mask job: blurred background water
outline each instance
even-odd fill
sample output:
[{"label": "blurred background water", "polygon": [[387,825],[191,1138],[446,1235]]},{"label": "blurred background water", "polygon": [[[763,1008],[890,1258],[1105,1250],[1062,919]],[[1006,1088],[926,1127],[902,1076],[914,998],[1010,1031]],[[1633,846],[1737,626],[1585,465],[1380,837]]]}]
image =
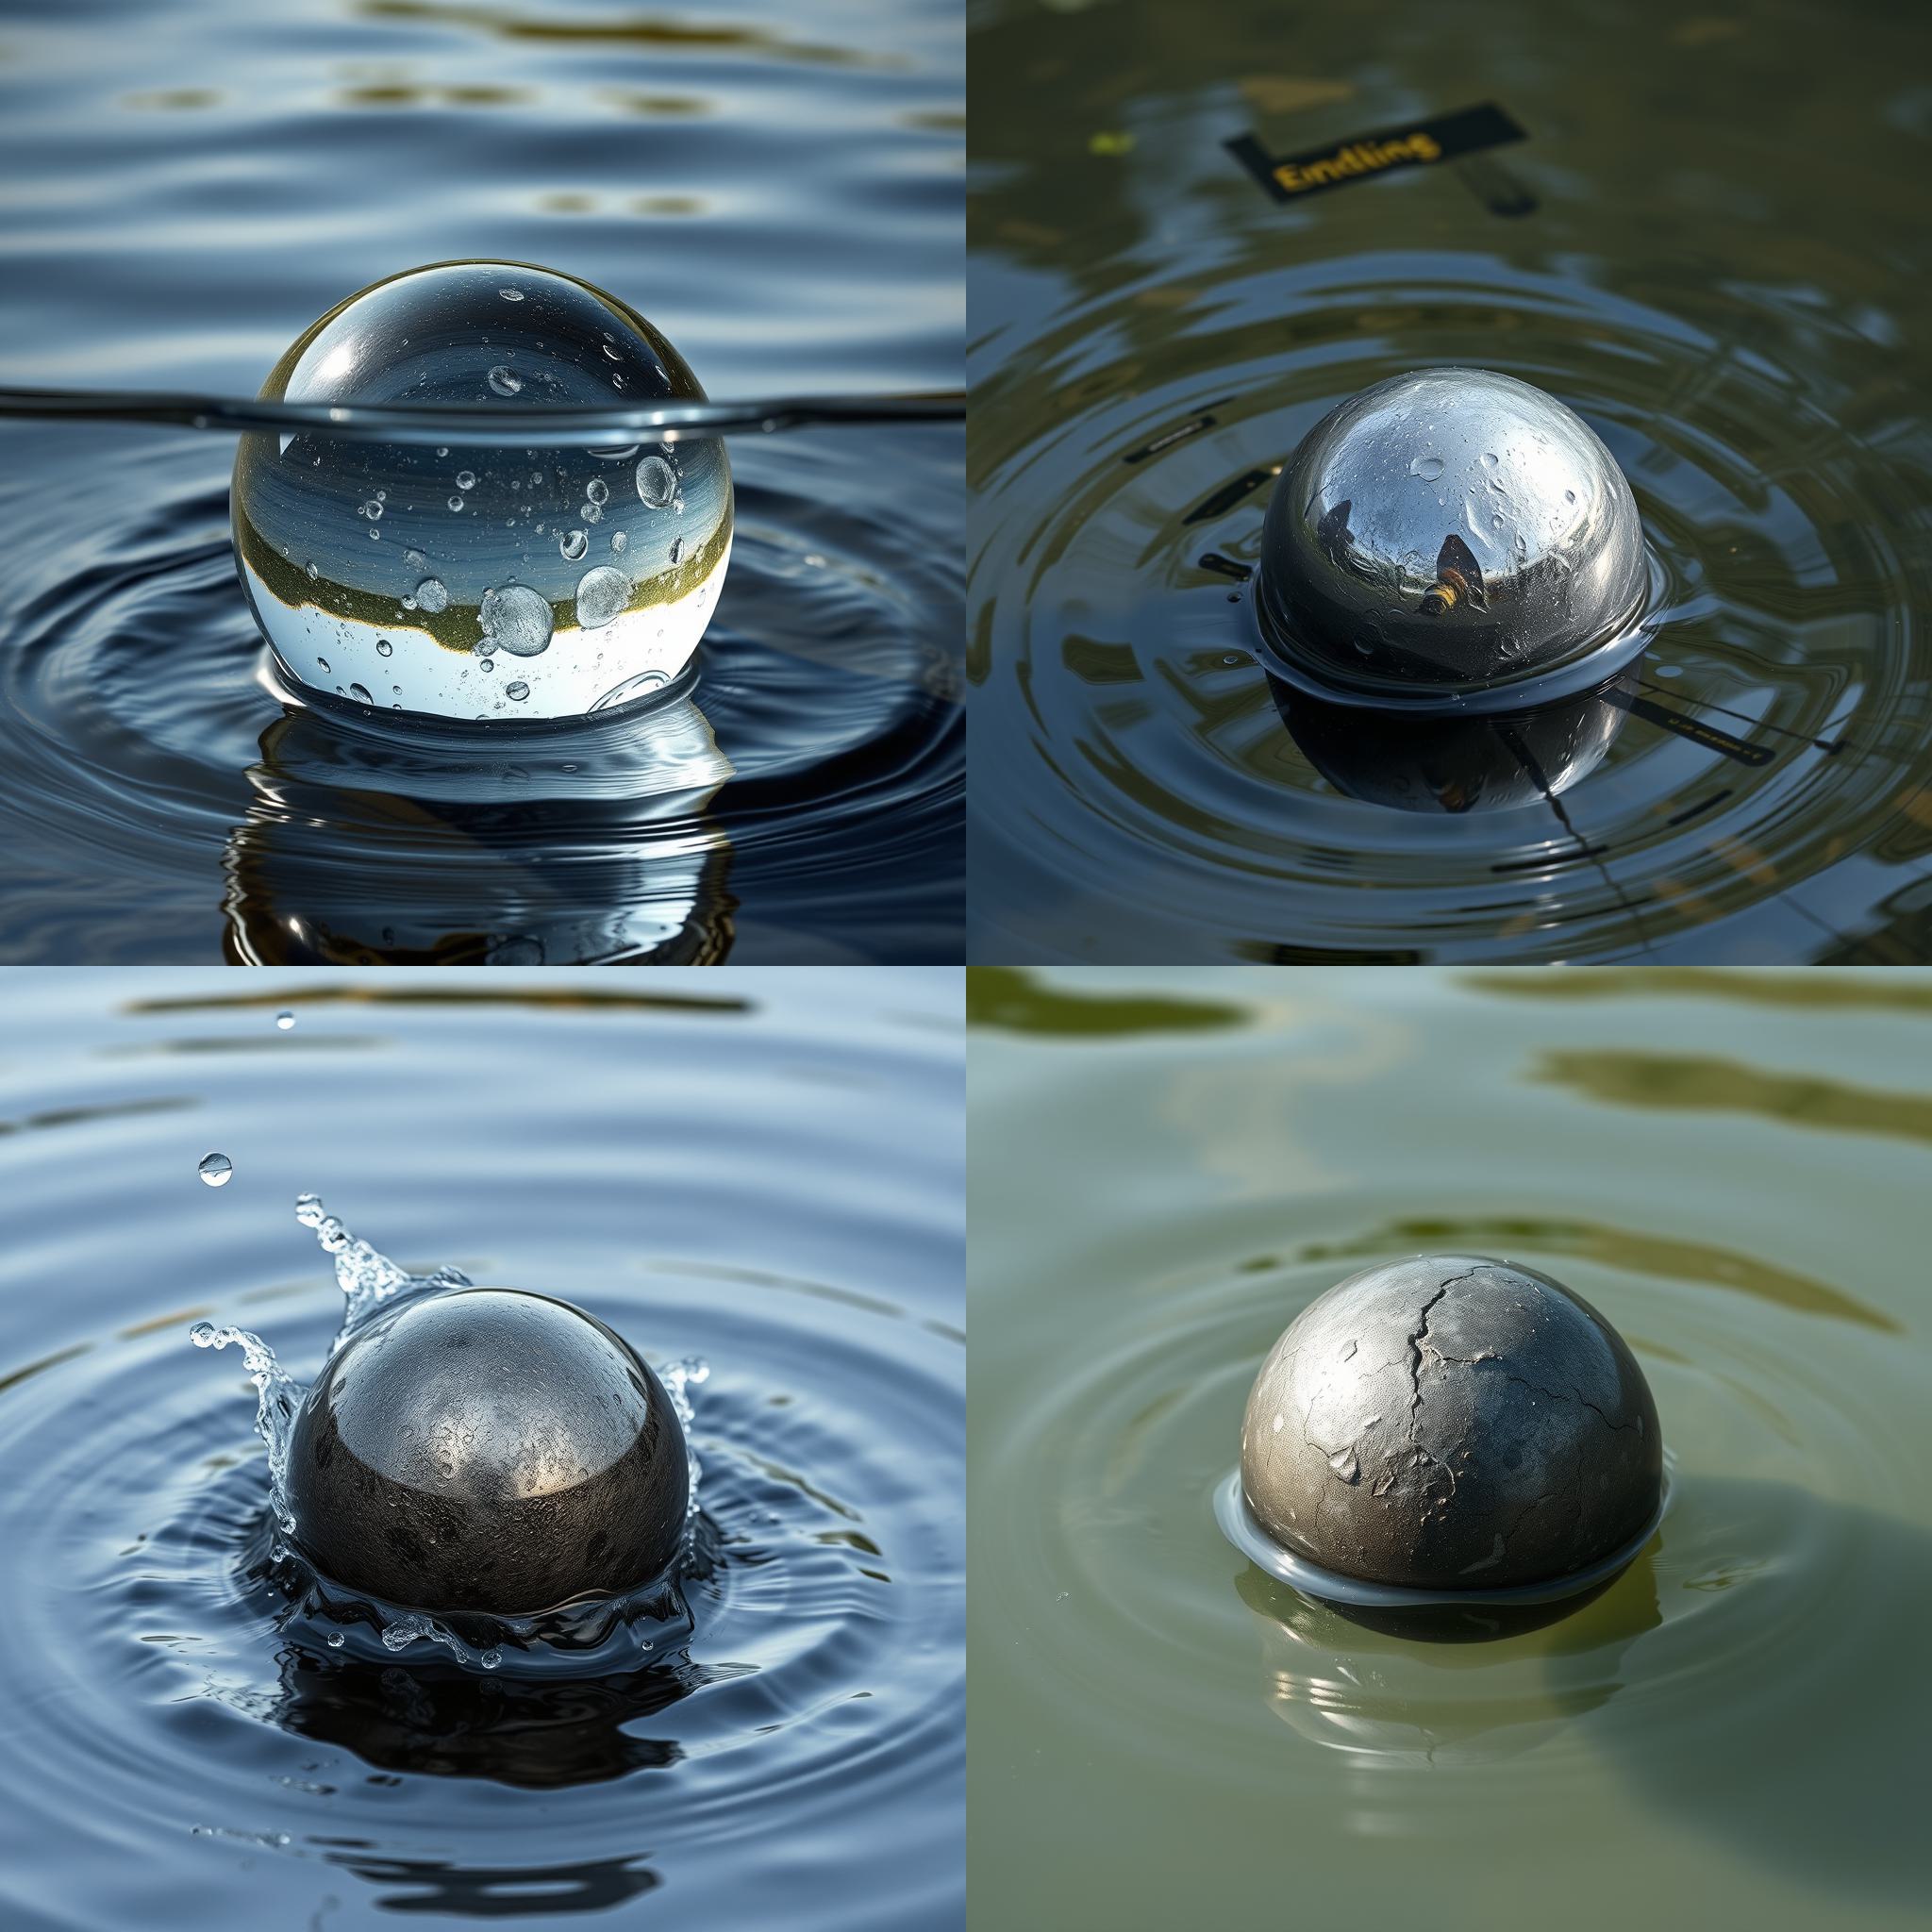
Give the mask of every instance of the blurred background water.
[{"label": "blurred background water", "polygon": [[[1932,1406],[1922,1201],[1932,1174],[1932,974],[1912,973],[982,969],[971,974],[970,1891],[973,1923],[1156,1927],[1212,1923],[1474,1927],[1907,1927],[1924,1923],[1921,1764],[1932,1718],[1922,1628],[1932,1571]],[[1580,1292],[1624,1333],[1650,1380],[1676,1472],[1673,1507],[1643,1554],[1603,1596],[1543,1630],[1490,1642],[1410,1642],[1345,1622],[1248,1565],[1215,1524],[1210,1493],[1236,1462],[1247,1389],[1277,1333],[1318,1293],[1370,1264],[1429,1250],[1497,1255],[1542,1270]]]},{"label": "blurred background water", "polygon": [[[1660,4],[1288,7],[1256,0],[979,0],[972,14],[970,677],[974,685],[973,957],[997,960],[1910,962],[1932,958],[1932,476],[1922,182],[1932,161],[1932,16],[1857,0],[1826,17],[1796,0],[1753,0],[1698,10]],[[1337,402],[1389,375],[1441,363],[1491,368],[1534,383],[1582,414],[1628,475],[1653,552],[1655,639],[1633,687],[1532,760],[1491,726],[1423,744],[1294,701],[1263,675],[1249,580],[1274,472]],[[1503,108],[1525,141],[1276,203],[1224,143],[1251,135],[1274,157],[1314,152],[1486,102]],[[1569,790],[1525,780],[1601,748],[1608,755]],[[1489,762],[1528,800],[1497,810]]]},{"label": "blurred background water", "polygon": [[[738,542],[695,692],[652,716],[543,747],[421,748],[345,730],[271,693],[226,543],[230,439],[123,426],[0,424],[0,756],[10,774],[0,820],[0,960],[491,961],[957,959],[961,915],[961,434],[950,426],[845,428],[734,439]],[[293,337],[343,296],[395,270],[464,256],[534,260],[586,278],[638,307],[680,348],[711,396],[958,389],[962,323],[963,56],[953,0],[646,8],[625,0],[299,0],[267,8],[217,0],[173,6],[87,0],[65,10],[0,6],[0,382],[252,392]]]},{"label": "blurred background water", "polygon": [[[900,1928],[959,1924],[963,1911],[963,1098],[958,969],[750,972],[707,973],[276,975],[245,991],[222,969],[10,973],[0,1049],[0,1922],[12,1928],[362,1926],[408,1920]],[[408,1268],[455,1263],[477,1282],[549,1292],[589,1308],[655,1361],[704,1357],[694,1429],[708,1562],[687,1586],[694,1628],[637,1668],[561,1680],[456,1672],[421,1643],[384,1666],[320,1647],[260,1582],[268,1472],[241,1361],[190,1345],[198,1319],[256,1328],[303,1380],[319,1367],[343,1300],[292,1203],[307,1189]],[[219,1190],[196,1174],[210,1152],[233,1162]]]}]

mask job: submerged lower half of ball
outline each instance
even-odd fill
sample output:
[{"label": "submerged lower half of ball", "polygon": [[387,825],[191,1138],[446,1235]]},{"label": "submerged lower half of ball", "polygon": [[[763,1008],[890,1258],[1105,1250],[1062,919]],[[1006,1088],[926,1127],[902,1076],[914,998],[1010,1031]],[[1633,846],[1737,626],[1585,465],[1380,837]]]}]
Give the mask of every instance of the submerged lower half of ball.
[{"label": "submerged lower half of ball", "polygon": [[658,1578],[675,1559],[684,1533],[690,1485],[689,1454],[681,1423],[661,1380],[619,1335],[579,1308],[543,1296],[509,1290],[459,1290],[411,1300],[347,1341],[326,1364],[301,1408],[291,1438],[286,1488],[299,1542],[331,1582],[416,1608],[525,1615],[589,1594],[620,1591]]},{"label": "submerged lower half of ball", "polygon": [[1325,1569],[1378,1584],[1440,1591],[1494,1591],[1557,1580],[1613,1556],[1655,1517],[1662,1491],[1662,1446],[1655,1402],[1639,1364],[1615,1330],[1586,1302],[1543,1274],[1487,1257],[1443,1254],[1372,1268],[1335,1287],[1305,1309],[1280,1337],[1255,1380],[1243,1418],[1241,1462],[1244,1498],[1260,1527],[1291,1552]]}]

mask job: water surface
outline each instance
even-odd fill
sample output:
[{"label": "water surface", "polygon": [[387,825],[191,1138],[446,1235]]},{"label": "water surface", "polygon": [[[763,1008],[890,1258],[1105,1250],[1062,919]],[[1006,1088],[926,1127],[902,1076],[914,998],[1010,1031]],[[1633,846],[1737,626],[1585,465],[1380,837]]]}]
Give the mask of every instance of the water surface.
[{"label": "water surface", "polygon": [[[1922,1080],[1932,979],[1912,974],[1486,974],[1245,969],[1032,973],[983,968],[972,974],[971,1896],[974,1923],[1171,1926],[1210,1913],[1219,1922],[1474,1925],[1907,1927],[1924,1918],[1918,1769],[1932,1711],[1922,1650],[1932,1519],[1921,1474],[1932,1447],[1922,1201],[1932,1169],[1932,1097]],[[1640,1558],[1600,1599],[1543,1630],[1490,1642],[1412,1643],[1345,1622],[1245,1563],[1214,1524],[1210,1492],[1235,1462],[1247,1388],[1274,1337],[1316,1294],[1372,1263],[1427,1250],[1489,1253],[1543,1271],[1583,1294],[1624,1334],[1651,1383],[1676,1473],[1672,1510]]]},{"label": "water surface", "polygon": [[[271,690],[227,545],[228,437],[102,425],[0,424],[0,490],[10,542],[0,571],[0,755],[13,777],[0,811],[0,960],[534,963],[957,959],[961,911],[960,432],[942,426],[826,427],[733,440],[739,541],[694,691],[654,716],[534,746],[374,741]],[[265,10],[223,0],[175,7],[110,3],[56,16],[10,7],[0,19],[0,382],[251,394],[295,335],[342,297],[396,270],[462,257],[537,261],[582,277],[633,304],[667,333],[714,398],[958,387],[963,78],[958,9],[941,0],[878,8],[834,0],[801,19],[762,0],[687,14],[603,6],[463,6],[419,0],[304,0]]]},{"label": "water surface", "polygon": [[[655,1914],[724,1926],[945,1926],[963,1915],[963,1391],[960,1060],[957,971],[743,973],[695,974],[307,975],[245,991],[219,969],[14,974],[0,1035],[0,1619],[1,1623],[0,1920],[35,1927],[379,1925],[408,1918],[566,1926]],[[704,1357],[691,1442],[703,1468],[689,1624],[586,1675],[457,1670],[433,1643],[333,1648],[268,1585],[267,1463],[241,1360],[190,1345],[196,1322],[256,1329],[306,1382],[337,1329],[344,1297],[291,1206],[311,1187],[412,1273],[449,1262],[481,1284],[528,1288],[582,1305],[657,1362]],[[196,1171],[210,1151],[232,1162],[218,1189]]]},{"label": "water surface", "polygon": [[[1527,6],[1283,9],[1248,0],[1189,8],[991,0],[974,15],[969,675],[974,685],[974,956],[987,960],[1908,962],[1932,957],[1931,656],[1932,473],[1923,310],[1929,260],[1917,185],[1932,163],[1926,16],[1867,4],[1835,12],[1827,47],[1809,8],[1763,0],[1702,17],[1654,3],[1563,12]],[[1381,379],[1428,364],[1489,367],[1534,383],[1582,414],[1628,475],[1652,549],[1654,642],[1628,689],[1574,737],[1612,734],[1607,758],[1566,791],[1535,776],[1571,756],[1483,741],[1527,802],[1492,811],[1464,753],[1375,742],[1270,691],[1248,582],[1275,470],[1333,405]],[[1487,101],[1505,108],[1529,139],[1460,162],[1388,174],[1283,205],[1270,199],[1223,145],[1244,134],[1291,155]]]}]

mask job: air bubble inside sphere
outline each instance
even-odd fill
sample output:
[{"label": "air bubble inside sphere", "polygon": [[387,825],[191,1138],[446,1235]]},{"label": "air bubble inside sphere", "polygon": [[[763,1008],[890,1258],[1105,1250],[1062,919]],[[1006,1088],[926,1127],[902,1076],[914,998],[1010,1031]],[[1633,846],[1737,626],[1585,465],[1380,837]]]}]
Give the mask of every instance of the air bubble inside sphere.
[{"label": "air bubble inside sphere", "polygon": [[258,625],[285,673],[301,688],[369,711],[491,723],[565,719],[625,707],[672,683],[687,665],[714,610],[729,559],[734,519],[728,458],[721,440],[625,441],[585,450],[516,440],[516,417],[528,409],[702,401],[705,393],[680,354],[642,315],[588,282],[519,263],[458,262],[411,270],[355,294],[307,329],[276,364],[260,393],[275,401],[462,408],[502,424],[492,439],[436,444],[350,440],[313,431],[247,434],[239,446],[231,502],[237,565]]}]

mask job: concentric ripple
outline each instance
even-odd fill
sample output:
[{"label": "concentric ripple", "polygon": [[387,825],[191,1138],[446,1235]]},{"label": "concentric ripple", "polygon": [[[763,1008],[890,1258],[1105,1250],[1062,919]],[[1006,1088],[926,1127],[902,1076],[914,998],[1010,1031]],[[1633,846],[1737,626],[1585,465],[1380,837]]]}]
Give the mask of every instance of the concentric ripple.
[{"label": "concentric ripple", "polygon": [[[1914,1759],[1932,1711],[1916,1657],[1932,1548],[1923,1491],[1924,1292],[1897,1271],[1916,1241],[1902,1193],[1923,1178],[1924,1145],[1872,1103],[1831,1130],[1837,1084],[1906,1065],[1924,1020],[1876,1010],[1850,1027],[1805,1011],[1805,988],[1753,983],[1781,1012],[1631,983],[1611,1011],[1569,1000],[1541,1012],[1486,974],[1478,998],[1425,974],[1137,974],[1138,1024],[1088,1024],[1127,1008],[1117,986],[1019,975],[973,1048],[974,1236],[973,1888],[998,1910],[1047,1873],[1098,1920],[1167,1917],[1204,1888],[1245,1912],[1290,1882],[1306,1905],[1379,1924],[1434,1882],[1457,1924],[1513,1915],[1553,1885],[1577,1888],[1576,1924],[1609,1926],[1627,1905],[1614,1874],[1637,1866],[1666,1900],[1722,1890],[1753,1923],[1891,1924],[1915,1907]],[[1253,1376],[1277,1336],[1313,1299],[1364,1266],[1419,1252],[1489,1253],[1554,1275],[1617,1324],[1650,1380],[1674,1470],[1669,1511],[1634,1562],[1599,1595],[1538,1628],[1467,1610],[1457,1641],[1424,1641],[1300,1595],[1231,1549],[1215,1514]],[[1810,1081],[1815,1109],[1756,1100],[1747,1071]],[[1052,1830],[1035,1814],[1076,1775],[1086,1790]]]},{"label": "concentric ripple", "polygon": [[[973,578],[980,756],[1005,775],[974,799],[988,957],[1319,959],[1792,958],[1839,954],[1913,905],[1932,874],[1927,799],[1932,438],[1899,420],[1896,389],[1871,376],[1872,346],[1824,314],[1778,307],[1754,289],[1673,269],[1607,276],[1593,260],[1372,250],[1311,263],[1248,265],[1176,293],[1172,337],[1150,360],[1141,316],[1080,310],[1043,330],[1009,374],[986,383]],[[1630,478],[1653,554],[1655,643],[1599,725],[1614,741],[1573,789],[1530,782],[1517,809],[1487,810],[1455,749],[1374,742],[1352,718],[1339,761],[1262,675],[1249,581],[1273,476],[1307,430],[1338,402],[1398,370],[1457,363],[1496,369],[1543,388],[1585,416]],[[1076,401],[1040,430],[1029,400],[1055,387]]]},{"label": "concentric ripple", "polygon": [[[964,739],[958,691],[958,434],[907,426],[759,446],[741,464],[733,580],[699,658],[699,676],[632,715],[510,739],[384,734],[312,708],[275,682],[234,578],[221,448],[204,438],[160,439],[95,427],[59,431],[51,475],[14,492],[13,600],[0,627],[0,736],[15,775],[5,814],[15,911],[0,942],[7,958],[541,963],[800,957],[801,948],[872,960],[956,957]],[[71,506],[90,470],[126,467],[139,457],[140,488],[114,522],[74,531]],[[869,517],[859,479],[886,461],[906,476],[891,530]]]},{"label": "concentric ripple", "polygon": [[[950,1124],[945,1038],[920,1022],[936,990],[901,986],[892,1017],[841,1016],[821,987],[774,1016],[741,979],[679,1009],[657,974],[632,1012],[608,976],[480,1004],[412,974],[397,1004],[319,1008],[284,991],[297,1024],[284,1033],[254,1000],[195,1002],[82,1023],[125,1105],[88,1107],[8,1141],[9,1190],[42,1173],[35,1245],[92,1314],[39,1339],[18,1277],[0,1394],[0,1525],[12,1773],[0,1781],[9,1840],[42,1846],[18,1878],[62,1926],[125,1926],[134,1866],[190,1889],[212,1924],[360,1923],[388,1909],[562,1918],[655,1892],[712,1923],[897,1926],[958,1915],[964,1532],[955,1507],[964,1443],[957,1236],[938,1188]],[[192,1321],[237,1322],[270,1332],[292,1374],[312,1374],[339,1324],[341,1293],[295,1244],[265,1182],[299,1142],[358,1139],[364,1192],[410,1224],[409,1241],[494,1194],[515,1253],[460,1257],[475,1276],[541,1287],[583,1305],[654,1357],[706,1357],[691,1442],[705,1471],[683,1618],[626,1641],[466,1672],[424,1641],[396,1652],[298,1612],[271,1578],[266,1459],[239,1363],[188,1346]],[[0,1111],[37,1122],[89,1084],[88,1048],[56,1022]],[[173,1092],[221,1120],[236,1174],[219,1197],[175,1170]],[[452,1117],[514,1157],[519,1180],[454,1173],[430,1122]],[[110,1144],[124,1202],[105,1291],[97,1152]],[[909,1144],[903,1160],[839,1098],[844,1087]],[[639,1196],[636,1145],[662,1136],[652,1193]]]}]

